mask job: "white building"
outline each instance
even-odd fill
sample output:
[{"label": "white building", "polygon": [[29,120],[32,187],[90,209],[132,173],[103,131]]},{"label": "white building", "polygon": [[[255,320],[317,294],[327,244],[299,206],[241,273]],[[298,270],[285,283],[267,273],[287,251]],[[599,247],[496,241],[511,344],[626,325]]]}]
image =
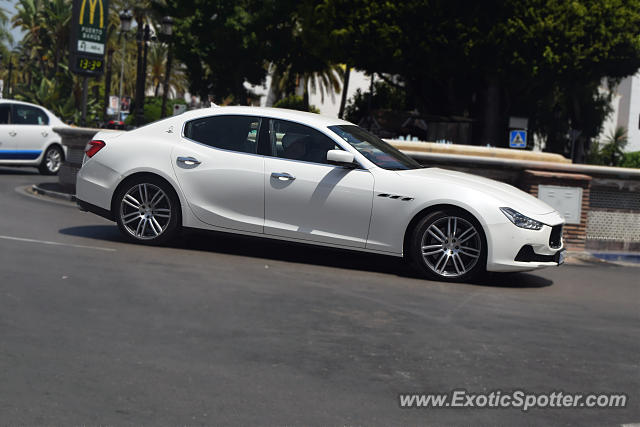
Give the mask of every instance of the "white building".
[{"label": "white building", "polygon": [[618,86],[612,89],[614,92],[612,103],[613,111],[606,120],[603,125],[603,130],[599,138],[601,142],[610,136],[617,127],[623,127],[627,129],[628,141],[625,151],[629,152],[640,151],[640,72],[632,76],[628,77],[622,80]]}]

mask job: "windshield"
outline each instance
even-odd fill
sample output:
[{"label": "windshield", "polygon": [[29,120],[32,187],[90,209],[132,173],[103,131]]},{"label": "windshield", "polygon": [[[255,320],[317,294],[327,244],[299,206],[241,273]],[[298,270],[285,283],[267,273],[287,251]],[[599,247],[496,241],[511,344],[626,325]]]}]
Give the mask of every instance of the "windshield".
[{"label": "windshield", "polygon": [[381,168],[393,170],[402,170],[423,168],[420,164],[381,139],[365,130],[355,125],[339,125],[337,126],[330,126],[329,129],[331,130],[352,146],[365,157],[370,161]]}]

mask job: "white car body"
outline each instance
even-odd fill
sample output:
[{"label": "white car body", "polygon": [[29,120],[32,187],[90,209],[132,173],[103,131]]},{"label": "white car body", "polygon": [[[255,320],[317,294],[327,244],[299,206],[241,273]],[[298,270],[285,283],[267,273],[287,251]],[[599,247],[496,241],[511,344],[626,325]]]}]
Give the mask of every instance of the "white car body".
[{"label": "white car body", "polygon": [[[248,107],[218,107],[187,112],[129,132],[97,134],[94,139],[107,143],[93,158],[86,158],[77,178],[77,198],[83,207],[111,218],[115,191],[123,180],[135,174],[146,173],[159,176],[173,187],[180,201],[182,226],[236,233],[398,256],[403,256],[406,233],[413,220],[436,206],[453,206],[469,212],[480,224],[487,238],[486,270],[490,271],[522,271],[559,264],[549,259],[562,250],[562,241],[550,247],[552,227],[561,228],[564,221],[560,214],[542,201],[510,185],[473,175],[436,168],[405,170],[390,170],[379,167],[331,130],[329,126],[353,124],[342,120],[289,110]],[[278,119],[302,124],[323,133],[344,150],[351,153],[359,166],[355,169],[257,154],[250,154],[210,147],[191,140],[184,135],[184,124],[198,118],[218,115],[236,115]],[[539,230],[519,228],[501,212],[500,207],[509,207],[545,225]],[[546,257],[544,261],[514,261],[523,245],[531,245],[536,255]],[[280,173],[291,174],[295,180],[282,183],[273,177]],[[186,157],[196,159],[201,163],[187,166],[176,160]]]},{"label": "white car body", "polygon": [[[38,105],[20,101],[1,99],[0,104],[0,109],[8,105],[11,109],[11,119],[3,121],[0,116],[0,164],[16,166],[37,166],[42,163],[45,152],[53,145],[59,146],[66,156],[66,151],[61,142],[61,137],[52,128],[68,126],[48,110]],[[15,112],[17,108],[29,109],[34,112],[39,112],[47,120],[39,120],[36,115],[31,123],[21,123],[15,120]]]}]

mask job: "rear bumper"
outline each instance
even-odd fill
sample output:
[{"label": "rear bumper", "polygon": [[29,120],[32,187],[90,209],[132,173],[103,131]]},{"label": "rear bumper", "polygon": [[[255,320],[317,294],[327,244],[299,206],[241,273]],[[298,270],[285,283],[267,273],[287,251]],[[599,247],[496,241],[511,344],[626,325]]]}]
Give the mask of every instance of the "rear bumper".
[{"label": "rear bumper", "polygon": [[115,221],[112,212],[108,210],[76,198],[76,202],[80,210],[86,212],[90,212],[112,221]]}]

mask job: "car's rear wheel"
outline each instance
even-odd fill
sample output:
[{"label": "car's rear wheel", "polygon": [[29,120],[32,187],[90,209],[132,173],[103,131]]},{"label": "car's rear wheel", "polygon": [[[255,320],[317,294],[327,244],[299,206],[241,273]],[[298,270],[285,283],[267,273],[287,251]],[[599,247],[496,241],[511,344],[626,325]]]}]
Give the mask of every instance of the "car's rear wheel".
[{"label": "car's rear wheel", "polygon": [[432,212],[419,221],[410,240],[409,255],[413,263],[424,276],[431,279],[450,281],[462,281],[474,279],[485,271],[487,250],[485,236],[481,226],[472,216],[463,211],[453,209]]},{"label": "car's rear wheel", "polygon": [[129,241],[155,245],[165,243],[173,237],[179,228],[179,201],[172,188],[164,180],[149,176],[134,179],[121,186],[116,196],[114,206],[114,214],[119,228]]},{"label": "car's rear wheel", "polygon": [[40,173],[44,175],[53,175],[57,174],[64,160],[64,154],[62,150],[59,146],[54,145],[49,147],[48,147],[38,168]]}]

